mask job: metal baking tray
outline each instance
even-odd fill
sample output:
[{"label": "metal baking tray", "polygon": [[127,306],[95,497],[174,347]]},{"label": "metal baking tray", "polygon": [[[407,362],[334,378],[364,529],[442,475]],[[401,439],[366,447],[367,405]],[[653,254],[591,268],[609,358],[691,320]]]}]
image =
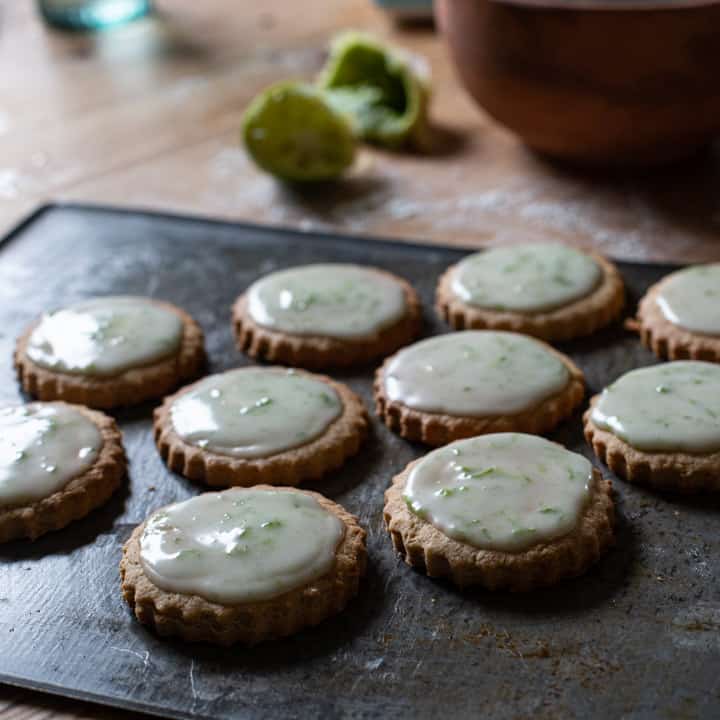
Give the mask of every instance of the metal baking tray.
[{"label": "metal baking tray", "polygon": [[[130,461],[129,480],[105,507],[63,530],[37,540],[0,545],[0,682],[176,718],[539,718],[711,718],[720,716],[720,540],[717,499],[664,497],[619,481],[615,483],[619,517],[616,548],[585,576],[530,594],[462,592],[410,569],[395,556],[382,522],[383,493],[393,475],[424,450],[393,435],[374,418],[371,439],[344,469],[309,485],[355,512],[368,531],[369,571],[358,598],[339,616],[287,640],[248,649],[226,649],[159,639],[136,622],[120,596],[118,570],[121,546],[133,528],[155,507],[197,494],[202,488],[166,470],[152,442],[150,404],[118,413]],[[22,401],[10,360],[14,342],[21,330],[42,311],[92,295],[130,293],[166,299],[193,313],[205,333],[213,373],[248,362],[233,348],[229,305],[256,278],[278,268],[323,260],[373,264],[404,276],[417,288],[425,304],[426,335],[447,331],[432,310],[434,284],[441,271],[464,255],[463,250],[95,207],[51,206],[41,209],[13,232],[0,248],[0,403]],[[628,369],[656,362],[619,324],[584,340],[561,345],[585,371],[591,394]],[[633,307],[640,293],[672,267],[620,263]],[[580,411],[550,437],[591,458],[581,434]],[[371,367],[361,371],[334,373],[371,403]]]}]

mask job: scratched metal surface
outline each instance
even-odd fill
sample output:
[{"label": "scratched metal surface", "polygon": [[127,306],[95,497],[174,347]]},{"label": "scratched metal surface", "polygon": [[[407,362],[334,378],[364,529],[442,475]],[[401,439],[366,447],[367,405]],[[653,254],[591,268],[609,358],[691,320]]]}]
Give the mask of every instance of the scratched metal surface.
[{"label": "scratched metal surface", "polygon": [[[161,641],[136,623],[120,598],[117,567],[122,543],[135,525],[157,506],[194,495],[199,488],[166,470],[155,451],[150,432],[150,405],[119,414],[131,463],[129,481],[107,506],[72,526],[34,542],[0,546],[0,681],[180,718],[362,718],[379,717],[608,718],[717,718],[720,687],[720,537],[715,499],[669,499],[616,482],[620,519],[617,548],[586,576],[525,597],[479,591],[463,593],[405,567],[394,555],[382,524],[382,495],[393,474],[421,452],[374,422],[372,438],[345,469],[312,486],[357,513],[368,531],[370,568],[358,599],[340,616],[294,638],[250,650],[217,648]],[[178,218],[57,206],[41,213],[0,248],[0,402],[21,401],[9,359],[16,336],[40,311],[96,294],[137,293],[167,299],[189,310],[205,329],[213,372],[245,362],[233,347],[228,319],[231,300],[259,275],[283,266],[329,260],[374,264],[400,273],[416,286],[425,302],[428,334],[446,329],[431,314],[432,289],[439,272],[462,254],[458,251],[323,237]],[[584,369],[592,392],[630,368],[654,362],[635,339],[617,328],[565,347]],[[621,265],[633,299],[668,268]],[[587,456],[577,415],[552,436]],[[370,403],[370,370],[340,375]]]}]

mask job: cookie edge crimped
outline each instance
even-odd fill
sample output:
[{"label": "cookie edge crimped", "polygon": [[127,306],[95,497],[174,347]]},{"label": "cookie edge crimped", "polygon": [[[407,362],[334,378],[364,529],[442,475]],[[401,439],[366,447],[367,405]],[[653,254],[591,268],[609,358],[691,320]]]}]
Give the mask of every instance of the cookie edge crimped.
[{"label": "cookie edge crimped", "polygon": [[[326,384],[335,390],[341,399],[343,411],[320,436],[303,445],[264,458],[242,459],[207,451],[185,442],[174,431],[170,410],[174,401],[197,386],[197,382],[184,387],[174,394],[165,398],[163,404],[154,411],[153,433],[158,451],[169,469],[197,482],[213,487],[251,487],[259,484],[295,486],[304,481],[318,478],[339,467],[359,451],[369,432],[369,417],[362,399],[347,386],[326,376],[295,369],[296,373]],[[265,366],[260,369],[286,372],[287,368],[279,366]]]},{"label": "cookie edge crimped", "polygon": [[580,337],[587,336],[608,325],[619,317],[625,304],[625,289],[621,274],[613,262],[596,253],[580,250],[598,263],[602,272],[602,278],[599,285],[587,295],[553,310],[535,313],[515,311],[501,311],[479,308],[466,303],[454,295],[451,287],[452,276],[459,263],[452,264],[439,278],[436,289],[435,309],[440,318],[457,330],[471,329],[506,330],[532,336],[548,342],[566,341]]},{"label": "cookie edge crimped", "polygon": [[175,636],[190,642],[207,642],[223,645],[241,644],[249,645],[294,634],[306,627],[313,626],[342,611],[359,590],[360,579],[365,573],[367,564],[366,533],[355,516],[336,503],[315,492],[288,487],[261,485],[256,488],[303,493],[312,497],[325,509],[340,519],[344,526],[344,535],[335,552],[336,560],[331,571],[309,583],[269,600],[227,605],[213,602],[196,595],[168,592],[154,585],[144,572],[140,558],[140,538],[146,522],[137,526],[124,546],[120,565],[121,589],[124,598],[141,624],[152,626],[160,636]]},{"label": "cookie edge crimped", "polygon": [[142,298],[171,311],[180,317],[183,325],[183,335],[178,353],[148,365],[131,368],[114,376],[104,377],[94,377],[58,372],[40,367],[29,358],[26,351],[30,336],[40,322],[41,318],[29,326],[17,340],[13,361],[19,383],[26,393],[41,401],[61,401],[104,410],[133,405],[161,397],[181,384],[200,376],[206,364],[206,357],[203,332],[198,323],[185,311],[170,303],[149,298]]},{"label": "cookie edge crimped", "polygon": [[583,574],[599,559],[614,542],[615,509],[612,497],[612,483],[593,468],[593,489],[578,524],[570,533],[544,543],[540,543],[518,553],[479,549],[449,537],[433,526],[410,511],[401,495],[410,472],[424,458],[420,458],[411,463],[395,477],[385,493],[384,520],[394,548],[407,564],[434,578],[447,578],[461,588],[478,585],[491,590],[509,590],[515,592],[524,592],[555,584],[562,580]]},{"label": "cookie edge crimped", "polygon": [[83,518],[96,508],[106,503],[119,486],[127,471],[127,461],[121,434],[114,419],[101,412],[81,406],[59,401],[54,401],[78,412],[91,421],[100,431],[103,442],[100,452],[93,465],[81,474],[69,480],[65,486],[44,498],[21,506],[9,507],[0,507],[0,543],[26,538],[33,540],[49,532],[62,529],[75,520]]},{"label": "cookie edge crimped", "polygon": [[663,286],[675,273],[670,273],[649,288],[639,302],[636,320],[628,322],[628,327],[639,334],[642,344],[653,352],[659,359],[680,360],[694,360],[720,363],[720,336],[712,336],[694,332],[671,323],[663,314],[657,302],[657,297]]},{"label": "cookie edge crimped", "polygon": [[521,432],[538,435],[548,432],[569,416],[581,403],[585,394],[584,374],[570,358],[541,340],[535,339],[544,349],[560,359],[570,375],[568,383],[561,391],[532,407],[514,415],[480,416],[465,416],[423,411],[410,408],[398,401],[390,401],[385,393],[384,372],[396,355],[390,356],[376,372],[373,387],[376,413],[387,427],[405,439],[436,447],[461,439],[498,432]]},{"label": "cookie edge crimped", "polygon": [[583,416],[583,428],[585,439],[599,460],[604,464],[617,476],[631,483],[666,492],[673,492],[685,494],[720,490],[720,451],[704,454],[694,454],[683,452],[647,452],[635,448],[611,432],[599,428],[592,420],[592,411],[602,395],[598,394],[591,398],[589,407]]},{"label": "cookie edge crimped", "polygon": [[393,324],[371,335],[350,339],[308,335],[298,335],[266,328],[258,324],[251,318],[247,309],[247,291],[238,297],[232,307],[232,324],[237,349],[252,358],[283,365],[314,370],[362,365],[386,356],[414,340],[422,330],[422,306],[417,292],[407,281],[396,275],[374,267],[358,265],[356,266],[390,278],[402,287],[405,295],[406,313]]}]

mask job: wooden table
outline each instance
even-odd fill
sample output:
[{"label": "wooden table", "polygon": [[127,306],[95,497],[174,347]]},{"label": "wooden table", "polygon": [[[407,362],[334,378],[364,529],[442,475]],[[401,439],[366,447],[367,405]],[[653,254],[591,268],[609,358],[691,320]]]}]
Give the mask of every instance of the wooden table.
[{"label": "wooden table", "polygon": [[[15,0],[0,7],[0,225],[3,231],[38,204],[56,199],[130,205],[312,228],[340,227],[352,232],[473,245],[556,238],[623,258],[687,261],[720,260],[720,151],[680,167],[633,176],[584,175],[557,168],[536,157],[477,110],[458,85],[439,41],[430,28],[396,29],[366,0],[234,2],[230,0],[159,0],[157,16],[110,32],[86,36],[53,32],[38,21],[31,0]],[[432,65],[435,93],[432,112],[436,127],[436,147],[430,155],[394,154],[364,150],[353,173],[330,191],[290,191],[257,171],[238,145],[238,129],[244,108],[257,91],[278,78],[313,76],[321,66],[325,44],[335,30],[348,27],[369,29],[425,55]],[[129,718],[129,714],[7,689],[0,691],[0,718]]]}]

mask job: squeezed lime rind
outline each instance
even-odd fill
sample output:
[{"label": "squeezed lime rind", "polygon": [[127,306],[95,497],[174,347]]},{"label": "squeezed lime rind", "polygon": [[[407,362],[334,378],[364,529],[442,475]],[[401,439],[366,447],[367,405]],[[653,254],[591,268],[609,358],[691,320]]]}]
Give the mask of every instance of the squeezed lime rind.
[{"label": "squeezed lime rind", "polygon": [[242,137],[247,151],[259,167],[282,180],[293,182],[314,182],[336,179],[351,165],[355,157],[356,142],[352,122],[329,102],[323,92],[314,85],[293,81],[277,83],[268,88],[253,100],[243,116]]},{"label": "squeezed lime rind", "polygon": [[318,80],[318,84],[325,92],[329,101],[339,112],[352,116],[355,131],[362,140],[390,147],[399,147],[407,144],[422,145],[427,131],[427,107],[429,99],[429,81],[413,64],[413,58],[395,49],[388,48],[375,38],[364,33],[349,31],[340,34],[332,41],[329,59]]}]

